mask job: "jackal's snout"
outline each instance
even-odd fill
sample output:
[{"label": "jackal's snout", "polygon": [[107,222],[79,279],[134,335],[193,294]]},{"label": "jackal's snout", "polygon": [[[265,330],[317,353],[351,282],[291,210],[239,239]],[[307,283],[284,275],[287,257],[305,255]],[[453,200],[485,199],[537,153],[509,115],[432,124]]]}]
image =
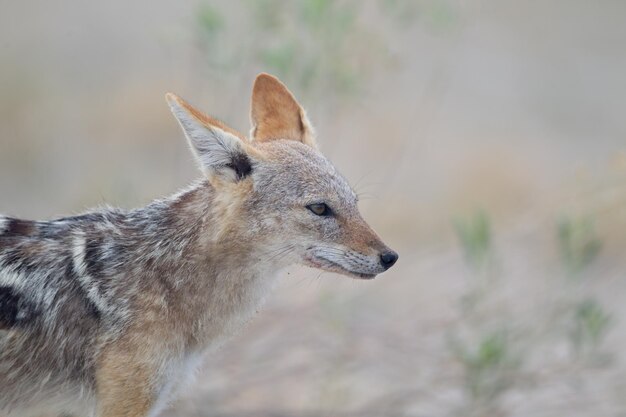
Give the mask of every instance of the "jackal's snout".
[{"label": "jackal's snout", "polygon": [[389,248],[361,217],[354,205],[348,212],[344,211],[344,215],[334,221],[329,221],[327,226],[330,230],[317,237],[307,250],[304,257],[305,264],[331,272],[336,272],[348,276],[366,279],[371,279],[391,268],[398,260],[398,254]]},{"label": "jackal's snout", "polygon": [[381,273],[391,268],[397,261],[399,257],[398,253],[387,246],[381,238],[363,218],[356,207],[353,207],[350,214],[343,222],[342,227],[344,234],[345,244],[353,250],[367,255],[377,272]]}]

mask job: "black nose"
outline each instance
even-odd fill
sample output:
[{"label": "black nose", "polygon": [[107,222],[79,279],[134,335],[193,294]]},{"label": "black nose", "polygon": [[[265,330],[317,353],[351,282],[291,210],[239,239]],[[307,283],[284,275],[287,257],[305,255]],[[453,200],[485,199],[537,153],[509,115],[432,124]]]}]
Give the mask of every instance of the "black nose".
[{"label": "black nose", "polygon": [[396,252],[392,251],[388,251],[383,253],[380,255],[380,261],[382,265],[385,269],[388,269],[394,265],[398,259],[398,255]]}]

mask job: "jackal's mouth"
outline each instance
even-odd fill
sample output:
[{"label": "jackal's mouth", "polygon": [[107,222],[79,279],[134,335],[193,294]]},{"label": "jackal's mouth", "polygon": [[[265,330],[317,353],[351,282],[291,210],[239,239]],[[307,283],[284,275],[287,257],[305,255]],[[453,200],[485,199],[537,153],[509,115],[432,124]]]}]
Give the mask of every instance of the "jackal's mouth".
[{"label": "jackal's mouth", "polygon": [[375,278],[378,274],[366,273],[351,270],[344,267],[338,263],[320,256],[319,255],[307,254],[305,257],[306,264],[311,267],[324,270],[329,272],[333,272],[352,277],[363,279],[371,279]]}]

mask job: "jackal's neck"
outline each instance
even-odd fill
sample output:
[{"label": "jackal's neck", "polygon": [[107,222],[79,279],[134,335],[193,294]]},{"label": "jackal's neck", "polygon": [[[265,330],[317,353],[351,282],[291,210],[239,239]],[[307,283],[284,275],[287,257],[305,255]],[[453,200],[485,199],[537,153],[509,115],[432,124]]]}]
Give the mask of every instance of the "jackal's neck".
[{"label": "jackal's neck", "polygon": [[175,274],[175,269],[187,267],[206,275],[215,275],[230,269],[242,270],[255,262],[257,255],[246,231],[235,226],[242,223],[240,209],[234,200],[220,195],[207,180],[196,183],[175,195],[166,199],[156,201],[141,209],[129,213],[129,219],[135,228],[138,251],[154,261],[168,273]]},{"label": "jackal's neck", "polygon": [[270,267],[260,260],[259,248],[263,243],[263,238],[250,239],[249,232],[236,225],[245,225],[237,202],[218,194],[208,182],[200,182],[180,193],[163,201],[158,201],[131,215],[143,231],[139,239],[144,247],[139,251],[148,254],[144,266],[153,270],[151,274],[144,275],[152,281],[159,280],[169,282],[169,298],[181,301],[170,303],[171,316],[178,317],[176,327],[199,347],[215,343],[231,333],[256,312],[271,288],[279,269],[275,263]]}]

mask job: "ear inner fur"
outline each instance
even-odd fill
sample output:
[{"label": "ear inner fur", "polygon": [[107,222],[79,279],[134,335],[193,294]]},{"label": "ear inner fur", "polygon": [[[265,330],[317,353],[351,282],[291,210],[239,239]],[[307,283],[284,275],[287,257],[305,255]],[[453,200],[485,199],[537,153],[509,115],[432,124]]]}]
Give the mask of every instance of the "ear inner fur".
[{"label": "ear inner fur", "polygon": [[178,96],[172,93],[167,93],[166,98],[174,100],[177,102],[195,118],[201,123],[206,126],[211,127],[216,127],[241,139],[242,141],[247,142],[247,138],[241,133],[227,125],[223,122],[219,120],[207,115],[200,111],[184,100]]},{"label": "ear inner fur", "polygon": [[[167,93],[166,98],[174,115],[185,133],[191,148],[199,163],[202,170],[210,179],[215,179],[215,174],[225,174],[229,176],[228,172],[232,170],[233,180],[240,180],[246,177],[251,171],[252,165],[246,152],[252,149],[247,139],[237,136],[238,133],[222,123],[206,116],[172,93]],[[223,171],[224,166],[231,170]]]},{"label": "ear inner fur", "polygon": [[268,74],[262,73],[256,79],[253,87],[251,108],[252,136],[255,141],[262,142],[279,139],[288,139],[298,141],[316,148],[311,127],[304,110],[299,104],[291,92],[276,78]]}]

